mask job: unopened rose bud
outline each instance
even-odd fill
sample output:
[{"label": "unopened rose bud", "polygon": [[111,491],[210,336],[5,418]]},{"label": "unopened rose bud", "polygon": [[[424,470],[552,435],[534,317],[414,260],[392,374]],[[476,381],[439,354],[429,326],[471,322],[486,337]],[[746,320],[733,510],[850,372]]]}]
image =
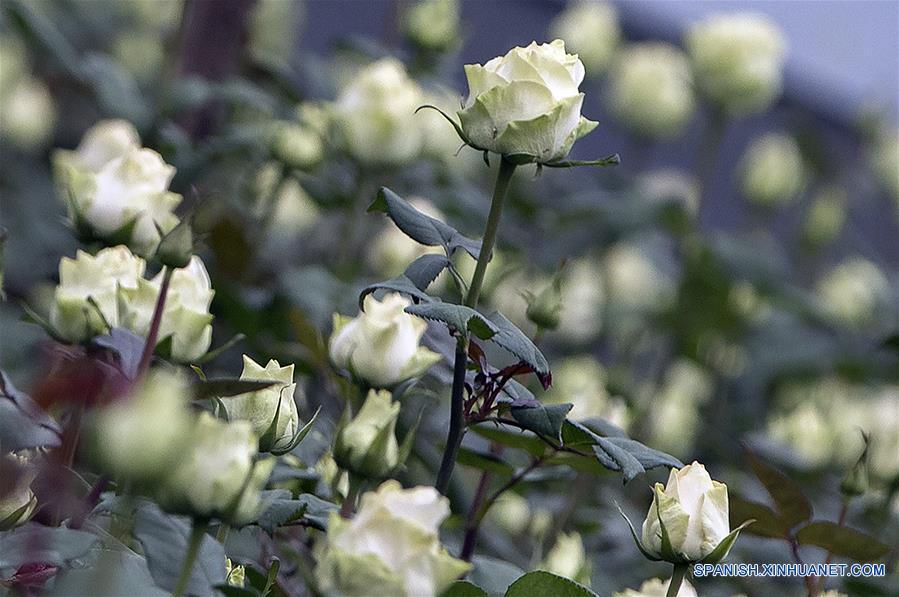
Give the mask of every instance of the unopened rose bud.
[{"label": "unopened rose bud", "polygon": [[297,407],[294,397],[297,385],[293,380],[294,364],[283,367],[275,360],[270,360],[264,368],[244,354],[241,379],[268,381],[275,381],[275,385],[252,392],[222,399],[229,420],[245,420],[251,423],[254,432],[260,439],[259,451],[281,451],[289,448],[300,427]]},{"label": "unopened rose bud", "polygon": [[36,473],[29,465],[26,458],[8,452],[0,458],[0,531],[6,531],[24,523],[30,518],[37,504],[37,500],[31,489],[31,484],[35,477]]},{"label": "unopened rose bud", "polygon": [[464,108],[458,113],[463,131],[474,147],[532,162],[545,163],[561,160],[567,156],[576,140],[593,130],[599,124],[580,116],[584,95],[577,90],[584,77],[584,66],[576,55],[567,54],[563,40],[556,40],[548,44],[539,45],[535,42],[526,47],[515,47],[504,56],[495,58],[482,65],[473,63],[464,67],[470,90]]},{"label": "unopened rose bud", "polygon": [[224,422],[203,411],[199,416],[190,434],[191,441],[167,477],[158,489],[157,498],[161,506],[169,511],[206,519],[217,518],[236,526],[248,523],[257,516],[261,505],[260,491],[267,481],[275,462],[272,457],[256,462],[258,439],[247,421]]},{"label": "unopened rose bud", "polygon": [[89,452],[102,470],[118,480],[145,484],[156,481],[171,469],[191,440],[193,417],[190,408],[191,393],[185,376],[174,369],[152,369],[131,393],[98,410],[88,426],[88,440]]},{"label": "unopened rose bud", "polygon": [[399,465],[399,447],[395,434],[395,427],[401,404],[392,401],[390,392],[372,390],[368,394],[362,407],[353,419],[339,429],[334,448],[334,458],[339,466],[353,473],[369,478],[380,479],[385,477]]},{"label": "unopened rose bud", "polygon": [[362,312],[354,319],[335,314],[333,331],[329,343],[329,353],[333,364],[375,387],[388,388],[408,379],[419,376],[440,360],[440,356],[419,344],[427,326],[423,320],[405,312],[405,308],[412,302],[398,293],[387,294],[380,302],[371,294],[364,299]]}]

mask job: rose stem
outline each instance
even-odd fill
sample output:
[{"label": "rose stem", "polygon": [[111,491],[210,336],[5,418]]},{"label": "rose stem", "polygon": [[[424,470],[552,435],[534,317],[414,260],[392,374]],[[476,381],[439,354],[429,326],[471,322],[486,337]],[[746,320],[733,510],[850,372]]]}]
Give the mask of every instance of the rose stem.
[{"label": "rose stem", "polygon": [[177,583],[173,592],[173,597],[183,597],[188,587],[195,561],[203,541],[207,524],[205,520],[194,519],[185,556]]},{"label": "rose stem", "polygon": [[163,312],[168,291],[174,270],[173,268],[165,267],[163,276],[149,331],[146,340],[137,371],[135,379],[141,378],[148,368],[153,355],[158,337]]}]

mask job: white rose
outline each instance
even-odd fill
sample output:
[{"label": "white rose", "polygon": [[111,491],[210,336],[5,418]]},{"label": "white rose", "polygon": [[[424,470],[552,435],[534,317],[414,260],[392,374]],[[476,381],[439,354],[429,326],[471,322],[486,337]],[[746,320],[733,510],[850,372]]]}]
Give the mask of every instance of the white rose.
[{"label": "white rose", "polygon": [[167,190],[176,169],[165,163],[159,154],[152,150],[140,147],[136,131],[124,121],[104,121],[87,132],[76,151],[57,150],[53,157],[56,180],[68,207],[70,217],[79,229],[105,240],[126,242],[136,253],[146,256],[154,253],[162,235],[172,230],[180,222],[173,212],[181,200],[181,196]]},{"label": "white rose", "polygon": [[530,46],[513,48],[504,56],[495,58],[482,65],[476,64],[464,65],[470,92],[463,110],[458,112],[462,128],[473,146],[526,161],[545,163],[560,160],[567,156],[576,140],[593,130],[598,123],[585,119],[580,113],[584,95],[577,90],[584,77],[584,66],[576,55],[566,54],[564,41],[556,40],[551,43],[539,45],[535,41]]},{"label": "white rose", "polygon": [[371,293],[364,300],[362,312],[354,319],[334,314],[334,328],[329,343],[329,354],[334,365],[349,372],[376,387],[391,387],[410,378],[421,375],[441,358],[438,354],[418,345],[427,327],[425,321],[403,311],[412,302],[398,293],[390,293],[379,302]]},{"label": "white rose", "polygon": [[742,190],[747,199],[761,205],[770,205],[789,202],[797,197],[804,185],[805,171],[802,154],[798,144],[794,138],[788,135],[771,133],[763,136],[753,142],[746,151],[742,159]]},{"label": "white rose", "polygon": [[401,404],[392,401],[391,393],[383,390],[379,391],[370,390],[362,407],[353,419],[339,429],[334,447],[334,458],[342,468],[370,478],[384,478],[399,464],[399,448],[395,435],[395,427]]},{"label": "white rose", "polygon": [[8,453],[0,457],[0,479],[4,480],[0,489],[0,531],[7,531],[28,521],[34,511],[37,504],[37,499],[31,488],[31,484],[36,475],[36,471],[30,466],[26,458],[12,453]]},{"label": "white rose", "polygon": [[580,534],[576,532],[559,534],[554,545],[547,555],[541,568],[552,573],[589,586],[590,582],[591,570],[590,564],[586,557],[585,549]]},{"label": "white rose", "polygon": [[203,411],[190,432],[190,442],[173,469],[159,488],[157,497],[161,506],[169,511],[207,518],[215,517],[238,526],[253,520],[261,507],[260,491],[267,481],[275,462],[273,458],[253,462],[257,452],[258,439],[247,421],[224,422]]},{"label": "white rose", "polygon": [[609,89],[609,101],[612,112],[622,123],[635,132],[651,137],[666,139],[678,136],[689,122],[695,107],[692,77],[688,60],[679,49],[664,43],[637,43],[620,51],[610,74]]},{"label": "white rose", "polygon": [[878,319],[878,315],[888,308],[892,297],[892,292],[889,281],[875,264],[860,257],[848,259],[826,273],[816,286],[816,294],[824,310],[836,320],[849,326],[862,327],[874,324]]},{"label": "white rose", "polygon": [[655,484],[653,501],[642,527],[642,543],[644,548],[657,557],[662,557],[662,536],[661,525],[665,526],[675,556],[690,561],[699,561],[709,555],[730,532],[727,487],[722,483],[712,480],[702,463],[694,462],[680,469],[672,469],[666,487],[659,483]]},{"label": "white rose", "polygon": [[118,480],[149,483],[168,472],[191,439],[192,414],[190,408],[190,390],[184,375],[173,369],[153,369],[130,394],[98,410],[90,426],[90,447],[99,466]]},{"label": "white rose", "polygon": [[[198,359],[208,351],[211,341],[212,331],[211,322],[213,317],[208,311],[214,295],[208,273],[201,259],[197,256],[193,256],[188,266],[174,271],[167,294],[158,335],[158,343],[171,342],[171,358],[180,362],[189,362]],[[163,276],[162,271],[152,280],[139,280],[138,289],[122,291],[125,297],[124,305],[126,310],[121,324],[139,335],[146,336],[149,331]]]},{"label": "white rose", "polygon": [[366,166],[395,166],[411,161],[419,156],[424,140],[420,123],[415,120],[415,111],[423,103],[421,89],[408,75],[402,64],[395,59],[387,58],[378,61],[362,69],[356,76],[340,93],[334,107],[334,119],[345,150],[354,158]]},{"label": "white rose", "polygon": [[786,42],[780,30],[767,17],[757,14],[731,14],[727,15],[712,15],[689,28],[685,40],[685,45],[692,62],[699,90],[708,99],[733,115],[742,115],[761,112],[767,109],[780,95],[783,82],[783,69],[786,51]]},{"label": "white rose", "polygon": [[135,256],[124,245],[100,250],[95,257],[79,249],[74,260],[66,257],[60,259],[59,274],[60,282],[55,291],[55,298],[50,310],[50,322],[57,333],[65,339],[74,342],[84,341],[95,335],[108,332],[110,328],[122,325],[119,307],[119,299],[122,291],[137,289],[145,269],[145,260]]},{"label": "white rose", "polygon": [[604,2],[584,0],[569,3],[567,8],[554,19],[550,27],[550,32],[552,37],[564,40],[567,47],[575,52],[583,63],[588,77],[595,77],[602,74],[608,67],[621,38],[621,33],[617,12],[614,6]]},{"label": "white rose", "polygon": [[[643,582],[638,590],[628,589],[621,592],[614,593],[614,597],[666,597],[670,581],[654,578]],[[676,597],[698,597],[698,594],[691,584],[685,579],[682,583]]]},{"label": "white rose", "polygon": [[260,451],[282,451],[289,447],[300,428],[298,410],[294,397],[297,386],[293,379],[294,365],[283,367],[275,360],[270,360],[264,368],[248,356],[243,355],[243,368],[240,379],[278,382],[276,384],[260,390],[222,399],[229,420],[245,420],[251,423],[254,432],[260,439]]},{"label": "white rose", "polygon": [[363,494],[358,512],[349,521],[332,512],[326,540],[316,546],[315,556],[317,561],[316,573],[321,589],[326,595],[365,596],[376,594],[412,597],[433,597],[439,595],[455,580],[471,568],[470,564],[451,557],[439,543],[438,528],[450,512],[448,500],[431,487],[403,489],[397,481],[387,481],[374,492]]}]

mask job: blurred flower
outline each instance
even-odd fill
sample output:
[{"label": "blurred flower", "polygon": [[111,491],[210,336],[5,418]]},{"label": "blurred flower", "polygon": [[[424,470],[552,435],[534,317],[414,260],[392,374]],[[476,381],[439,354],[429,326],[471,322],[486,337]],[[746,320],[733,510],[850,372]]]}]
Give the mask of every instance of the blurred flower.
[{"label": "blurred flower", "polygon": [[334,446],[334,459],[341,468],[368,478],[382,479],[395,469],[399,463],[399,448],[395,435],[395,427],[401,404],[392,401],[391,393],[383,390],[379,391],[370,390],[362,407],[353,419],[346,423],[339,429]]},{"label": "blurred flower", "polygon": [[7,92],[14,87],[15,83],[28,71],[28,67],[27,52],[25,47],[21,42],[18,37],[6,34],[0,35],[0,99]]},{"label": "blurred flower", "polygon": [[875,264],[860,257],[848,259],[829,271],[816,285],[816,293],[825,311],[838,321],[853,327],[864,327],[876,323],[891,301],[891,288],[888,280]]},{"label": "blurred flower", "polygon": [[279,122],[274,125],[276,130],[273,141],[272,150],[275,157],[289,167],[301,170],[309,170],[321,161],[323,154],[323,144],[319,135],[312,129],[298,123],[290,122]]},{"label": "blurred flower", "polygon": [[673,300],[675,291],[671,280],[650,255],[652,247],[644,245],[636,241],[621,241],[609,249],[602,261],[604,279],[609,302],[613,307],[636,311],[650,311],[662,309]]},{"label": "blurred flower", "polygon": [[769,133],[753,141],[744,154],[741,162],[742,190],[747,199],[759,205],[772,205],[786,203],[796,198],[804,186],[806,177],[802,154],[798,144],[794,138],[785,134]]},{"label": "blurred flower", "polygon": [[589,257],[573,260],[566,265],[562,287],[562,307],[558,332],[567,340],[577,344],[582,344],[596,337],[602,326],[602,311],[606,295],[606,288],[602,278],[602,273],[593,260]]},{"label": "blurred flower", "polygon": [[152,369],[130,394],[97,411],[89,426],[89,451],[99,467],[119,481],[145,483],[156,481],[174,466],[191,440],[193,416],[190,409],[191,392],[184,374],[175,369]]},{"label": "blurred flower", "polygon": [[[268,219],[268,239],[276,245],[283,245],[298,237],[300,233],[314,225],[320,219],[320,210],[314,201],[310,198],[297,179],[291,176],[282,177],[282,169],[278,164],[271,162],[266,164],[258,171],[255,181],[255,188],[257,196],[257,213],[259,218]],[[267,217],[266,210],[272,210]]]},{"label": "blurred flower", "polygon": [[873,145],[869,151],[868,160],[881,186],[894,200],[899,209],[899,130],[894,129],[889,131],[878,134]]},{"label": "blurred flower", "polygon": [[[703,465],[695,462],[680,469],[671,469],[667,485],[663,487],[661,483],[655,484],[653,501],[642,527],[642,545],[653,555],[668,560],[682,558],[688,561],[699,561],[709,555],[730,532],[728,509],[727,487],[722,483],[712,480]],[[666,530],[673,554],[663,554],[662,535],[662,524]]]},{"label": "blurred flower", "polygon": [[297,43],[297,34],[300,29],[299,24],[303,17],[304,7],[302,2],[294,0],[260,0],[253,8],[250,26],[248,46],[252,55],[258,59],[271,60],[277,60],[289,62]]},{"label": "blurred flower", "polygon": [[431,487],[402,488],[398,482],[390,480],[382,484],[377,491],[363,494],[358,512],[352,519],[347,520],[334,513],[330,516],[326,540],[317,543],[315,551],[316,573],[320,590],[327,594],[364,597],[372,594],[412,597],[435,597],[443,592],[451,583],[470,569],[470,564],[451,557],[439,543],[438,530],[441,523],[450,513],[448,500]]},{"label": "blurred flower", "polygon": [[11,453],[7,453],[0,457],[0,531],[7,531],[28,521],[34,511],[37,504],[37,500],[31,488],[31,484],[37,474],[30,465],[26,457]]},{"label": "blurred flower", "polygon": [[459,4],[457,0],[417,0],[406,12],[404,22],[405,33],[409,40],[419,47],[433,51],[442,51],[457,43],[459,39]]},{"label": "blurred flower", "polygon": [[780,95],[783,82],[783,68],[787,47],[783,34],[767,17],[759,14],[714,14],[689,27],[685,39],[685,46],[692,62],[698,88],[708,100],[735,117],[765,111]]},{"label": "blurred flower", "polygon": [[137,79],[142,82],[151,82],[160,72],[165,60],[164,45],[160,43],[159,34],[153,31],[137,31],[130,29],[125,33],[120,34],[115,40],[111,49],[112,53],[120,64]]},{"label": "blurred flower", "polygon": [[26,151],[33,151],[44,147],[50,139],[56,120],[56,110],[53,99],[46,85],[37,78],[25,77],[14,84],[8,91],[4,90],[0,96],[0,135],[17,147]]},{"label": "blurred flower", "polygon": [[591,569],[590,563],[587,559],[582,539],[578,532],[559,534],[554,545],[547,555],[540,568],[557,575],[565,577],[585,585],[590,585]]},{"label": "blurred flower", "polygon": [[408,75],[402,63],[392,58],[385,58],[363,68],[338,96],[334,109],[335,122],[345,150],[354,158],[366,166],[397,166],[419,157],[425,137],[420,124],[416,119],[415,110],[423,104],[423,97],[420,88]]},{"label": "blurred flower", "polygon": [[175,169],[166,163],[157,152],[138,146],[137,132],[125,121],[102,121],[86,132],[76,151],[56,150],[53,156],[55,178],[68,207],[70,217],[77,227],[109,242],[121,241],[126,243],[138,254],[148,256],[154,253],[162,235],[172,230],[180,222],[173,212],[181,200],[181,196],[167,190]]},{"label": "blurred flower", "polygon": [[[383,274],[390,277],[399,276],[417,258],[426,254],[443,254],[442,247],[425,246],[411,239],[396,226],[392,222],[388,222],[383,230],[374,240],[370,248],[369,261],[372,267]],[[445,221],[445,216],[429,200],[419,197],[412,197],[408,201],[415,209],[434,219]]]},{"label": "blurred flower", "polygon": [[[655,578],[643,582],[638,590],[626,589],[624,591],[615,593],[613,597],[666,597],[669,586],[670,580],[664,580]],[[676,597],[698,597],[698,594],[691,584],[685,579],[682,583]]]},{"label": "blurred flower", "polygon": [[100,250],[95,257],[79,249],[74,260],[67,257],[60,259],[59,272],[60,282],[55,291],[55,299],[50,311],[50,322],[57,333],[63,338],[72,342],[80,342],[124,324],[120,315],[120,295],[128,289],[136,290],[142,278],[145,267],[144,259],[134,256],[124,245]]},{"label": "blurred flower", "polygon": [[259,450],[264,452],[275,451],[282,451],[289,448],[301,426],[294,396],[298,385],[293,381],[294,365],[282,367],[278,361],[271,359],[264,368],[248,356],[243,355],[243,368],[240,379],[278,382],[273,385],[256,391],[222,399],[229,420],[245,420],[251,423],[253,431],[260,439]]},{"label": "blurred flower", "polygon": [[650,200],[659,201],[671,201],[679,203],[687,213],[694,216],[698,213],[700,201],[700,190],[698,180],[686,172],[675,169],[659,169],[639,174],[635,182],[637,189]]},{"label": "blurred flower", "polygon": [[846,207],[848,200],[848,193],[844,187],[835,185],[827,185],[816,194],[809,207],[804,225],[803,235],[806,241],[816,245],[823,245],[831,242],[839,236],[843,228],[846,218]]},{"label": "blurred flower", "polygon": [[544,395],[541,401],[549,404],[572,403],[573,407],[567,417],[575,421],[593,418],[602,418],[623,429],[628,429],[629,416],[626,404],[619,398],[610,397],[606,389],[606,373],[602,365],[591,356],[583,355],[564,359],[553,367],[553,385]]},{"label": "blurred flower", "polygon": [[528,502],[524,497],[513,491],[506,491],[499,496],[487,512],[486,517],[492,522],[508,533],[515,535],[521,535],[528,529],[529,525],[534,518]]},{"label": "blurred flower", "polygon": [[570,3],[550,24],[550,37],[563,40],[568,48],[574,52],[583,63],[588,77],[598,77],[608,68],[615,50],[621,39],[621,34],[617,12],[612,4],[591,0],[579,0]]},{"label": "blurred flower", "polygon": [[609,80],[609,101],[612,112],[623,124],[636,133],[650,137],[668,139],[681,134],[691,118],[695,108],[692,77],[687,57],[677,48],[669,44],[657,42],[645,42],[631,45],[618,52]]},{"label": "blurred flower", "polygon": [[584,77],[584,66],[576,55],[567,54],[562,40],[556,40],[551,43],[512,48],[505,56],[492,59],[484,65],[472,64],[464,66],[470,91],[464,108],[458,113],[464,132],[475,147],[506,155],[515,155],[541,163],[556,161],[567,156],[576,140],[593,130],[599,124],[582,117],[580,113],[584,95],[578,88]]},{"label": "blurred flower", "polygon": [[554,330],[560,325],[562,306],[562,275],[560,271],[549,282],[535,294],[527,290],[522,290],[528,303],[526,317],[541,329]]},{"label": "blurred flower", "polygon": [[257,452],[258,439],[248,421],[223,422],[207,412],[201,412],[190,434],[191,441],[159,489],[157,498],[161,506],[168,511],[204,518],[218,518],[234,526],[240,526],[254,520],[261,505],[260,492],[267,481],[275,462],[273,458],[253,462]]},{"label": "blurred flower", "polygon": [[380,302],[370,293],[364,300],[363,309],[355,319],[335,314],[332,334],[329,343],[330,358],[336,367],[349,371],[353,375],[376,387],[391,387],[410,378],[419,376],[441,359],[439,355],[419,345],[427,326],[425,321],[403,311],[412,302],[398,293],[389,293]]},{"label": "blurred flower", "polygon": [[702,368],[691,361],[679,360],[673,363],[666,372],[662,386],[653,396],[653,416],[649,419],[651,444],[657,448],[681,457],[685,456],[691,452],[700,421],[699,407],[711,398],[713,382],[709,374]]},{"label": "blurred flower", "polygon": [[[158,335],[158,345],[170,341],[170,358],[180,362],[189,362],[197,360],[207,352],[211,342],[213,317],[208,310],[215,292],[212,288],[208,273],[202,260],[197,256],[193,256],[186,267],[174,270],[167,294]],[[137,290],[127,289],[123,291],[126,298],[123,325],[139,335],[146,336],[150,328],[164,273],[160,272],[153,280],[139,280]]]}]

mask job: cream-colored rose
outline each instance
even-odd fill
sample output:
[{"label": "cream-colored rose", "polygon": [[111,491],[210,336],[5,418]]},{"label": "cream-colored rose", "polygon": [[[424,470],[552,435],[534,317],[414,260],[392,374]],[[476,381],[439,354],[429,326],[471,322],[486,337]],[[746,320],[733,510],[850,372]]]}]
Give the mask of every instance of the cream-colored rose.
[{"label": "cream-colored rose", "polygon": [[796,198],[805,184],[805,169],[802,154],[798,144],[793,137],[784,134],[770,133],[754,141],[745,152],[741,163],[743,193],[750,201],[762,205],[770,205],[786,203]]},{"label": "cream-colored rose", "polygon": [[411,304],[410,300],[397,293],[389,293],[380,302],[371,294],[365,297],[362,311],[355,319],[335,314],[333,331],[329,343],[329,353],[333,364],[375,387],[391,387],[410,378],[419,376],[440,360],[440,356],[419,344],[427,326],[423,320],[405,312],[405,308]]},{"label": "cream-colored rose", "polygon": [[267,481],[275,462],[272,457],[256,462],[258,439],[248,421],[224,422],[203,411],[190,432],[191,441],[159,488],[157,498],[161,506],[168,511],[206,518],[218,518],[236,526],[248,523],[257,516],[261,505],[260,491]]},{"label": "cream-colored rose", "polygon": [[712,15],[690,27],[685,37],[685,46],[692,62],[698,88],[707,99],[734,116],[763,112],[780,96],[783,83],[783,70],[787,47],[783,34],[767,17],[759,14],[736,13]]},{"label": "cream-colored rose", "polygon": [[293,381],[294,371],[294,364],[283,367],[275,360],[270,360],[264,368],[248,356],[244,355],[241,379],[278,382],[273,385],[260,390],[222,399],[229,420],[245,420],[250,422],[254,432],[260,439],[260,451],[274,451],[279,452],[288,449],[300,428],[298,411],[294,396],[298,385]]},{"label": "cream-colored rose", "polygon": [[[388,222],[383,232],[377,236],[371,247],[369,263],[378,271],[389,277],[399,276],[417,258],[426,254],[443,254],[443,248],[438,246],[425,246],[411,239],[396,226],[392,222]],[[430,217],[445,222],[445,216],[429,200],[419,197],[411,197],[409,202],[414,208]]]},{"label": "cream-colored rose", "polygon": [[696,461],[680,469],[672,469],[666,487],[659,483],[655,484],[653,501],[642,527],[642,543],[644,548],[657,557],[663,557],[662,538],[662,524],[666,530],[675,556],[690,561],[700,561],[712,552],[730,532],[727,487],[722,483],[712,480],[704,466]]},{"label": "cream-colored rose", "polygon": [[120,314],[120,298],[123,291],[136,289],[142,278],[145,267],[144,260],[132,254],[128,247],[119,246],[100,250],[95,257],[79,249],[74,260],[67,257],[60,259],[59,274],[60,282],[55,291],[55,299],[50,310],[50,322],[57,333],[65,339],[74,342],[81,342],[123,324]]},{"label": "cream-colored rose", "polygon": [[[638,590],[628,589],[614,594],[614,597],[666,597],[670,581],[655,578],[643,582]],[[681,585],[676,597],[698,597],[697,592],[687,580],[684,580]]]},{"label": "cream-colored rose", "polygon": [[591,568],[590,563],[587,559],[582,539],[578,532],[562,533],[557,537],[555,544],[546,556],[541,568],[552,573],[575,581],[588,586],[590,585]]},{"label": "cream-colored rose", "polygon": [[413,43],[426,50],[437,51],[443,50],[458,42],[459,36],[459,27],[460,13],[458,0],[418,0],[406,11],[404,27],[406,35]]},{"label": "cream-colored rose", "polygon": [[588,0],[577,0],[568,4],[565,10],[554,19],[550,26],[550,37],[564,40],[567,47],[575,52],[584,65],[587,77],[597,77],[605,72],[621,39],[621,33],[617,11],[610,3]]},{"label": "cream-colored rose", "polygon": [[623,241],[611,247],[603,258],[603,270],[608,299],[613,308],[637,311],[650,311],[662,309],[673,300],[675,292],[672,281],[661,268],[654,256],[654,239],[649,238],[646,243],[638,241]]},{"label": "cream-colored rose", "polygon": [[0,94],[0,135],[17,147],[26,151],[33,151],[45,147],[51,137],[56,120],[56,108],[52,97],[46,85],[37,78],[24,77],[15,84],[8,93]]},{"label": "cream-colored rose", "polygon": [[483,65],[473,64],[464,66],[470,90],[464,108],[458,112],[462,128],[474,147],[514,157],[517,161],[545,163],[560,160],[567,156],[576,140],[593,130],[599,124],[580,116],[584,95],[577,90],[584,77],[584,66],[576,55],[567,54],[563,40],[556,40],[548,44],[539,45],[535,42],[526,47],[515,47],[504,56],[495,58]]},{"label": "cream-colored rose", "polygon": [[174,369],[153,369],[130,394],[97,411],[89,426],[89,442],[91,453],[101,469],[120,481],[145,483],[157,480],[172,468],[190,442],[193,418],[190,408],[191,393],[185,376]]},{"label": "cream-colored rose", "polygon": [[630,418],[626,404],[619,398],[610,397],[606,389],[606,373],[602,365],[591,356],[586,355],[577,357],[569,357],[553,368],[553,385],[543,397],[542,401],[551,404],[570,403],[574,405],[567,415],[571,420],[581,420],[593,418],[602,418],[625,430]]},{"label": "cream-colored rose", "polygon": [[846,260],[825,274],[815,287],[818,299],[826,312],[836,320],[849,326],[862,327],[876,323],[879,315],[890,303],[892,296],[889,280],[875,264],[860,257],[854,257]]},{"label": "cream-colored rose", "polygon": [[345,150],[354,158],[365,166],[397,166],[417,158],[421,152],[424,141],[423,131],[416,119],[415,110],[423,104],[421,89],[408,75],[402,63],[392,58],[385,58],[363,68],[340,93],[334,106],[334,118],[339,136]]},{"label": "cream-colored rose", "polygon": [[36,475],[36,471],[30,466],[26,458],[12,453],[8,453],[0,457],[0,477],[3,481],[0,485],[0,531],[7,531],[28,521],[37,505],[37,500],[31,488],[31,484]]},{"label": "cream-colored rose", "polygon": [[662,42],[645,42],[631,45],[619,52],[611,72],[609,82],[609,102],[612,112],[620,122],[636,133],[655,138],[669,139],[682,133],[689,122],[695,108],[692,76],[688,59],[678,48]]},{"label": "cream-colored rose", "polygon": [[317,564],[315,573],[322,591],[327,595],[342,595],[348,597],[366,597],[372,595],[395,595],[399,597],[435,597],[471,568],[470,564],[451,557],[439,542],[438,527],[450,513],[448,501],[431,487],[402,488],[397,481],[387,481],[374,492],[363,494],[358,512],[349,521],[332,512],[326,540],[318,543],[314,554]]},{"label": "cream-colored rose", "polygon": [[401,404],[392,401],[391,393],[383,390],[379,391],[370,390],[362,407],[353,419],[339,430],[334,447],[334,458],[341,467],[347,470],[366,477],[378,479],[387,476],[399,463],[399,448],[395,435],[395,427]]},{"label": "cream-colored rose", "polygon": [[[170,342],[171,358],[180,362],[194,361],[206,354],[210,346],[212,333],[211,321],[214,317],[208,312],[214,294],[207,270],[199,256],[193,256],[187,267],[175,270],[167,293],[158,336],[158,343]],[[124,305],[126,310],[121,325],[144,337],[148,334],[164,273],[160,272],[153,280],[139,280],[138,289],[122,291],[125,297]]]},{"label": "cream-colored rose", "polygon": [[173,212],[181,200],[181,196],[167,190],[176,169],[164,162],[161,156],[151,149],[141,148],[134,127],[123,121],[103,121],[88,131],[76,151],[57,150],[53,156],[55,178],[67,205],[70,217],[78,228],[104,240],[125,242],[138,254],[147,256],[154,254],[162,235],[172,230],[180,222]]}]

